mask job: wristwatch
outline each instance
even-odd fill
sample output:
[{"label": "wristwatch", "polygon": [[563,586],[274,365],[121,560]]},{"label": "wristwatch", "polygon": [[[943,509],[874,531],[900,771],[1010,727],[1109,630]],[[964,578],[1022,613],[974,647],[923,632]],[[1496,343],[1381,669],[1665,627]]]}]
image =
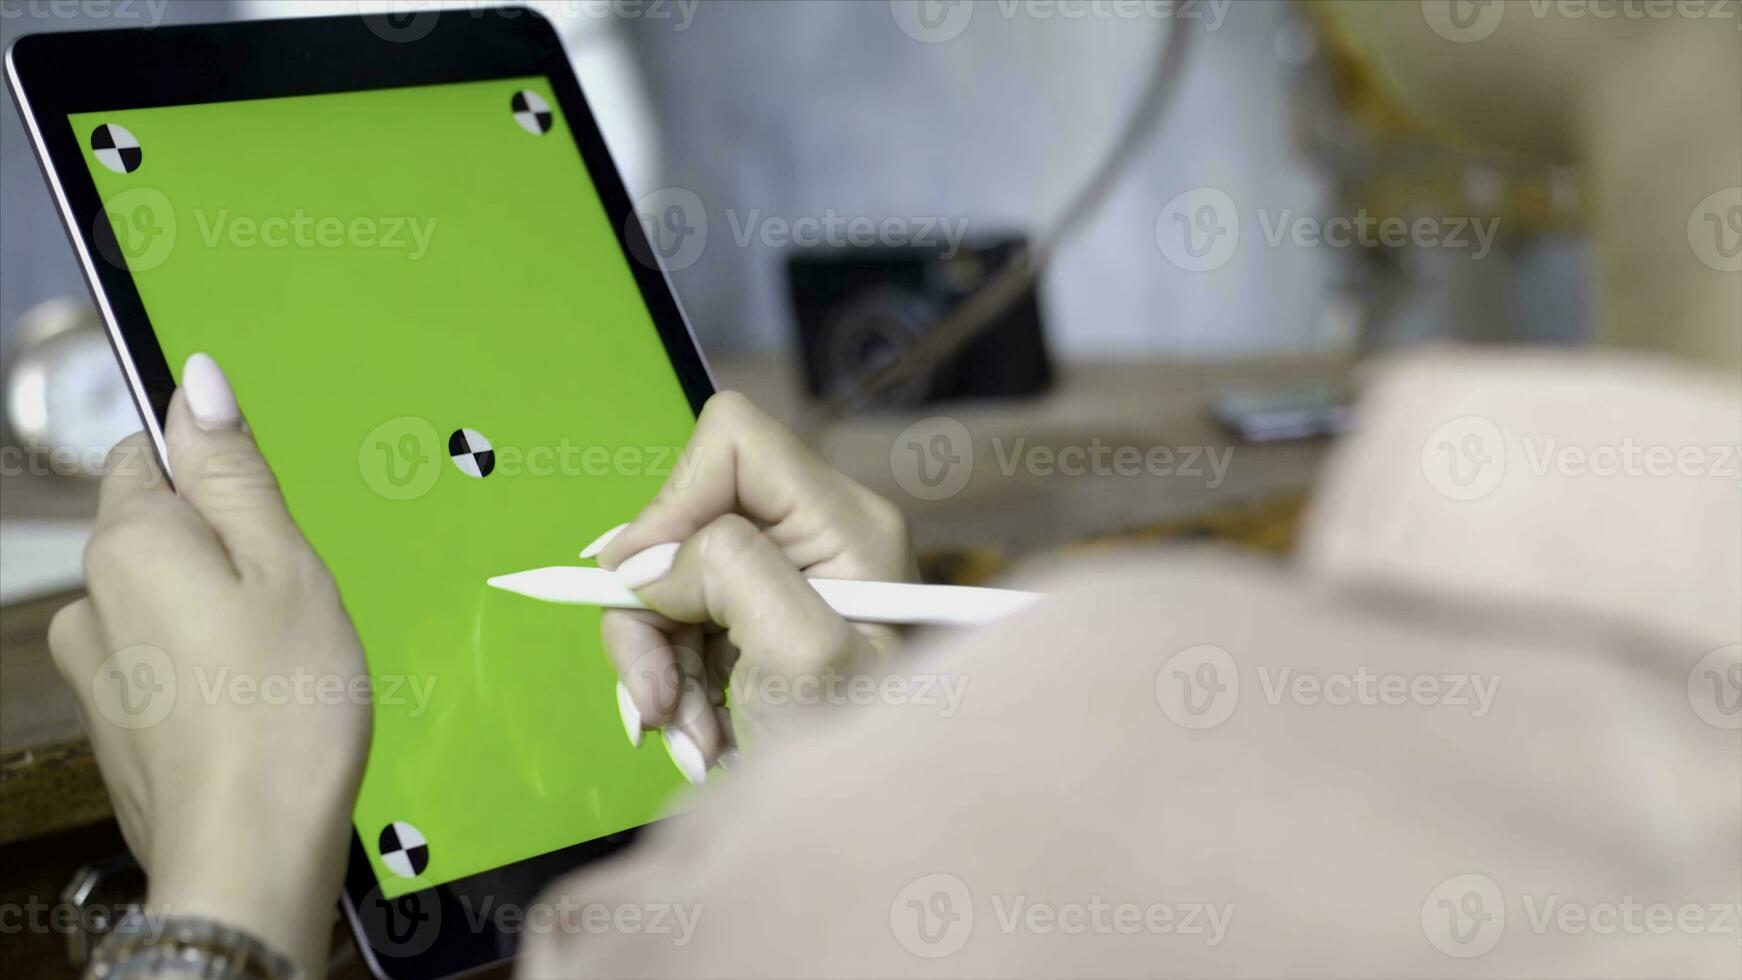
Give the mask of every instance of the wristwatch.
[{"label": "wristwatch", "polygon": [[302,972],[290,958],[275,951],[253,936],[213,920],[157,914],[137,909],[128,912],[98,946],[86,970],[86,980],[268,980],[304,980]]}]

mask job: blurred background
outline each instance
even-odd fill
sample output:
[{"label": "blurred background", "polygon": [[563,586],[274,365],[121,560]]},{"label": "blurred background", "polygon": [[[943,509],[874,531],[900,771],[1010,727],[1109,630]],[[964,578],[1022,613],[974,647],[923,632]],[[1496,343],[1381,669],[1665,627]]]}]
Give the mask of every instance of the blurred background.
[{"label": "blurred background", "polygon": [[[818,0],[553,0],[536,4],[561,32],[650,236],[722,386],[743,388],[846,472],[904,508],[929,578],[969,582],[1067,550],[1115,543],[1220,540],[1283,556],[1326,447],[1346,423],[1353,372],[1375,354],[1434,343],[1585,346],[1595,342],[1598,291],[1581,172],[1455,146],[1398,110],[1318,5],[1265,0],[1126,3],[1121,0]],[[0,853],[20,853],[49,834],[75,834],[57,855],[119,852],[100,783],[40,639],[47,617],[76,591],[103,450],[138,423],[9,91],[0,114],[0,599]],[[0,44],[27,33],[332,13],[385,12],[411,37],[428,0],[0,1]],[[53,892],[71,869],[63,859],[27,868],[7,891]],[[30,972],[55,975],[64,950],[36,946]],[[452,3],[478,17],[511,16],[489,2]],[[1126,449],[1144,461],[1135,471],[1111,464]]]},{"label": "blurred background", "polygon": [[[940,314],[1030,244],[1046,261],[962,362],[950,362],[875,399],[887,418],[910,423],[930,401],[996,396],[1052,405],[1039,416],[1090,437],[1098,421],[1235,410],[1234,427],[1304,424],[1308,436],[1336,425],[1341,364],[1375,351],[1438,340],[1578,344],[1592,336],[1577,173],[1470,155],[1433,140],[1389,108],[1310,7],[1284,2],[827,2],[554,0],[536,5],[558,25],[704,349],[727,385],[744,384],[800,428],[816,416],[805,403],[888,361]],[[71,471],[94,469],[108,443],[136,425],[117,373],[94,334],[87,291],[16,112],[0,111],[0,372],[8,378],[7,445],[40,447],[6,467],[55,478],[8,480],[2,599],[72,584],[90,488]],[[1144,486],[1086,481],[1114,500],[1087,507],[1078,486],[1065,510],[1099,516],[1058,525],[1046,501],[1012,508],[990,527],[977,503],[915,500],[917,524],[942,534],[939,544],[1026,550],[1199,510],[1201,502]],[[222,0],[91,3],[3,0],[0,41],[35,31],[164,26],[191,21],[365,11],[390,13],[412,33],[431,0]],[[805,429],[853,471],[854,433]],[[1382,236],[1377,222],[1425,218],[1429,235]],[[890,487],[887,459],[871,459],[866,482]],[[472,16],[507,16],[493,4],[464,0]],[[1117,390],[1139,401],[1077,406]],[[1309,474],[1283,449],[1291,481]]]}]

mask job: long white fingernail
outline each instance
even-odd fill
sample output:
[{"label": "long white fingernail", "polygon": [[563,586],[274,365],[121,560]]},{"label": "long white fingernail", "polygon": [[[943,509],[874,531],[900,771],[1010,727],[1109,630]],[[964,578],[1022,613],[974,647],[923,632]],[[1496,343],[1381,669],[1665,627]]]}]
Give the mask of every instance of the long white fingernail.
[{"label": "long white fingernail", "polygon": [[643,732],[640,713],[625,686],[620,681],[617,685],[617,698],[621,718],[631,745],[638,748],[642,741]]},{"label": "long white fingernail", "polygon": [[203,430],[234,429],[241,425],[241,415],[235,396],[226,376],[214,359],[203,353],[196,353],[188,359],[183,369],[182,380],[187,406],[197,425]]},{"label": "long white fingernail", "polygon": [[664,742],[668,755],[674,764],[692,785],[703,785],[706,780],[706,763],[700,748],[690,736],[681,730],[667,727],[664,731]]},{"label": "long white fingernail", "polygon": [[579,553],[579,558],[590,559],[596,556],[623,530],[628,526],[627,522],[616,526],[605,532],[589,544]]},{"label": "long white fingernail", "polygon": [[638,589],[661,579],[670,572],[680,545],[676,543],[667,543],[650,547],[627,558],[617,567],[617,575],[627,588]]}]

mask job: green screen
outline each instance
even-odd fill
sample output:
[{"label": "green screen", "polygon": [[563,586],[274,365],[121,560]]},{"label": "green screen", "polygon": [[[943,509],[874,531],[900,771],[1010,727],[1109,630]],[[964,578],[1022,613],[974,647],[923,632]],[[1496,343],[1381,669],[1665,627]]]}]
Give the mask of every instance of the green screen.
[{"label": "green screen", "polygon": [[[648,822],[682,783],[655,738],[632,749],[617,713],[614,675],[599,645],[597,609],[542,604],[486,588],[487,576],[574,560],[579,546],[631,516],[654,494],[692,428],[692,412],[546,79],[521,79],[74,115],[70,118],[165,355],[176,372],[192,352],[209,351],[229,373],[253,432],[280,480],[292,512],[335,577],[364,644],[374,685],[375,739],[354,820],[386,896],[402,895]],[[427,842],[427,868],[407,878],[382,859],[377,840],[393,821],[411,824]],[[492,444],[494,471],[477,479],[449,457],[449,436],[468,428]],[[121,127],[139,147],[126,173],[91,147],[97,126]],[[532,92],[550,111],[544,118],[513,114],[519,92]]]}]

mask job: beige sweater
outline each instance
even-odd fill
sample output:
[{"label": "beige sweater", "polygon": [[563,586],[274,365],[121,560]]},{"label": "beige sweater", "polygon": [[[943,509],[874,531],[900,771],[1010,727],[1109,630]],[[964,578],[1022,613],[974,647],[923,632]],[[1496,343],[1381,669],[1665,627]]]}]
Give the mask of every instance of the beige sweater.
[{"label": "beige sweater", "polygon": [[1056,598],[1021,618],[923,647],[903,667],[908,686],[875,705],[824,710],[803,736],[753,748],[746,766],[708,787],[693,814],[667,825],[632,856],[557,883],[545,900],[557,907],[611,909],[526,938],[523,976],[1008,976],[1739,977],[1742,962],[1742,500],[1734,448],[1742,442],[1738,383],[1611,356],[1453,354],[1415,358],[1380,371],[1363,402],[1360,427],[1331,464],[1296,568],[1209,554],[1152,554],[1075,570],[1046,585]]}]

